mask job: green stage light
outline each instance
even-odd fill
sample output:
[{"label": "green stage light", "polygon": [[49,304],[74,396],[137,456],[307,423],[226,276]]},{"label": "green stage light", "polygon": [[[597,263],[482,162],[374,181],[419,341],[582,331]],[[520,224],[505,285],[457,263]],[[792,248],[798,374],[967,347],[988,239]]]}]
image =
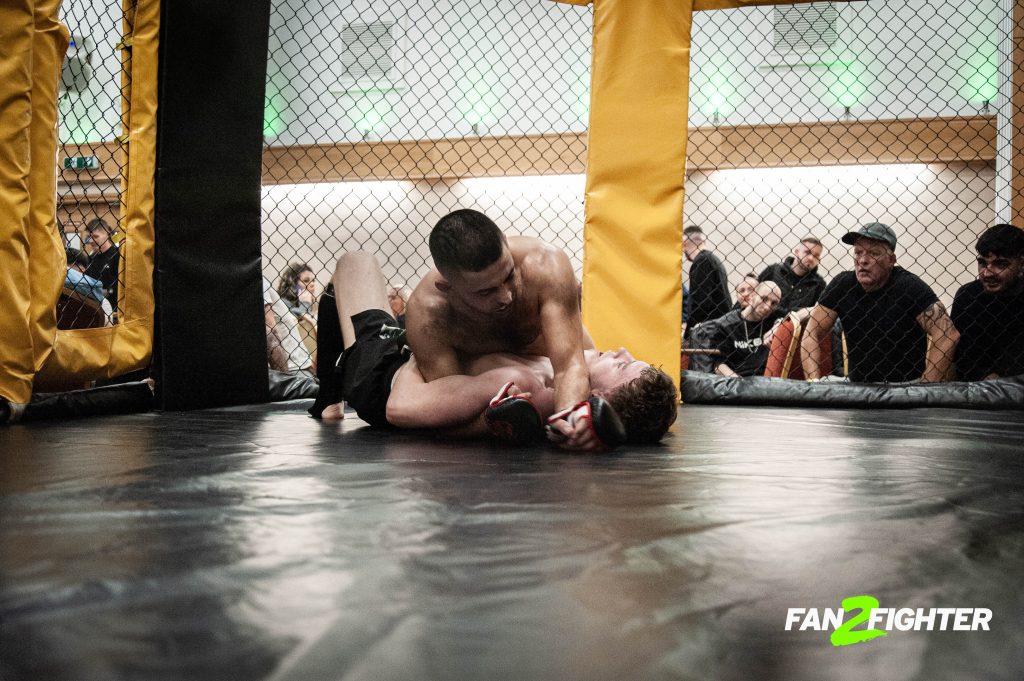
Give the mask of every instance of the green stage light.
[{"label": "green stage light", "polygon": [[733,112],[741,99],[735,83],[740,79],[736,69],[730,61],[723,55],[716,53],[711,59],[707,67],[707,83],[696,88],[693,94],[694,103],[701,112],[718,123],[719,118]]},{"label": "green stage light", "polygon": [[978,47],[968,58],[960,73],[965,83],[960,92],[964,99],[977,104],[986,104],[994,100],[999,92],[998,84],[999,78],[998,63],[999,59],[998,48],[991,40],[986,37],[979,41]]},{"label": "green stage light", "polygon": [[838,106],[848,110],[855,105],[863,103],[864,97],[868,90],[866,83],[867,79],[867,70],[864,64],[856,59],[837,59],[826,64],[827,70],[822,79],[826,85],[827,91],[825,99],[828,106]]},{"label": "green stage light", "polygon": [[497,119],[497,110],[500,99],[496,93],[498,78],[492,69],[486,66],[482,68],[474,67],[469,69],[459,84],[459,90],[464,94],[458,103],[458,108],[464,119],[474,127],[493,124]]},{"label": "green stage light", "polygon": [[272,83],[268,83],[265,95],[265,101],[263,127],[263,137],[274,137],[280,134],[285,128],[282,113],[286,105],[276,85]]}]

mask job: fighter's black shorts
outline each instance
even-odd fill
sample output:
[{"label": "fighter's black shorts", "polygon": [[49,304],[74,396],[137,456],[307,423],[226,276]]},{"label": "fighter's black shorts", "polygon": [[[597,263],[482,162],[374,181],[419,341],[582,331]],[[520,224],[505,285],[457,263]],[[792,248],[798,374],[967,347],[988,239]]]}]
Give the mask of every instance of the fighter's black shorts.
[{"label": "fighter's black shorts", "polygon": [[[329,364],[320,365],[320,395],[310,412],[317,418],[326,406],[344,400],[355,410],[360,418],[374,426],[387,426],[386,407],[395,373],[409,358],[411,354],[405,342],[405,331],[391,315],[379,309],[372,309],[351,316],[356,338],[353,345],[340,354],[335,364],[330,354],[322,358]],[[321,338],[327,332],[340,334],[340,327],[336,319],[326,319],[322,313],[318,325],[318,340],[330,341],[335,339]],[[328,301],[329,307],[333,307],[333,301]],[[325,303],[321,300],[321,313]]]},{"label": "fighter's black shorts", "polygon": [[405,342],[405,330],[400,327],[394,317],[382,310],[373,309],[351,316],[356,338],[355,343],[344,352],[339,362],[342,395],[346,401],[357,413],[361,419],[374,426],[387,426],[386,407],[394,377],[399,368],[409,360],[411,353]]}]

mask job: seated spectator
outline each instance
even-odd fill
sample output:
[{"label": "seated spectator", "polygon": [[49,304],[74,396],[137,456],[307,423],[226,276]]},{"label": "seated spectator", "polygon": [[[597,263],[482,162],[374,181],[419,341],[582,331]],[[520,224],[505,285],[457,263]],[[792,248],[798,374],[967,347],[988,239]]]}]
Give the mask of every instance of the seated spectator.
[{"label": "seated spectator", "polygon": [[271,369],[288,373],[306,375],[311,377],[315,375],[315,359],[303,344],[298,318],[291,313],[267,279],[263,278],[265,317],[267,340],[268,362]]},{"label": "seated spectator", "polygon": [[689,272],[689,291],[691,304],[687,327],[688,331],[702,322],[720,317],[730,310],[729,292],[726,272],[720,259],[709,249],[706,237],[702,229],[697,226],[689,226],[684,229],[684,240],[683,245],[685,258],[692,263]]},{"label": "seated spectator", "polygon": [[978,279],[962,286],[956,293],[952,307],[952,320],[960,334],[960,341],[956,349],[956,366],[959,379],[971,381],[1024,374],[1024,231],[1010,224],[998,224],[985,231],[976,243]]},{"label": "seated spectator", "polygon": [[88,254],[74,248],[66,247],[65,251],[67,263],[67,270],[64,283],[64,287],[100,303],[104,299],[103,287],[100,281],[84,273],[88,266],[90,260]]},{"label": "seated spectator", "polygon": [[100,281],[86,274],[90,261],[89,256],[85,253],[73,248],[66,248],[67,270],[64,282],[64,287],[96,302],[106,316],[106,324],[110,325],[113,312],[111,305],[104,295],[104,287]]},{"label": "seated spectator", "polygon": [[286,303],[290,311],[296,316],[309,315],[315,320],[315,312],[314,308],[318,295],[317,285],[315,275],[311,268],[304,262],[292,262],[281,273],[277,288],[277,292],[282,300]]},{"label": "seated spectator", "polygon": [[854,270],[840,273],[826,288],[811,314],[801,345],[803,370],[808,381],[821,378],[821,340],[832,330],[837,319],[841,320],[847,340],[849,379],[858,382],[903,382],[920,378],[923,383],[947,380],[959,334],[933,291],[917,276],[896,265],[896,235],[888,225],[871,223],[842,236],[842,242],[853,245]]},{"label": "seated spectator", "polygon": [[387,290],[387,299],[391,310],[400,327],[405,328],[406,308],[409,292],[404,286],[402,287],[389,286]]},{"label": "seated spectator", "polygon": [[773,282],[761,282],[756,287],[747,306],[741,310],[731,310],[720,318],[704,323],[694,330],[691,338],[696,347],[719,350],[718,356],[697,355],[690,359],[690,370],[701,371],[711,371],[726,376],[751,376],[763,374],[767,363],[770,340],[781,295],[780,286]]},{"label": "seated spectator", "polygon": [[112,239],[114,231],[102,218],[95,218],[87,223],[86,227],[92,248],[89,265],[83,273],[102,282],[105,297],[113,308],[117,308],[119,266],[120,254],[119,247]]},{"label": "seated spectator", "polygon": [[783,294],[779,309],[783,315],[793,311],[812,307],[817,303],[827,283],[818,273],[817,268],[824,251],[822,243],[817,238],[808,236],[803,239],[793,249],[791,255],[785,258],[783,262],[772,265],[763,270],[758,278],[759,281],[773,281],[781,287]]},{"label": "seated spectator", "polygon": [[752,295],[756,286],[759,282],[757,275],[754,273],[746,273],[734,289],[735,299],[735,303],[731,310],[742,310],[748,306]]}]

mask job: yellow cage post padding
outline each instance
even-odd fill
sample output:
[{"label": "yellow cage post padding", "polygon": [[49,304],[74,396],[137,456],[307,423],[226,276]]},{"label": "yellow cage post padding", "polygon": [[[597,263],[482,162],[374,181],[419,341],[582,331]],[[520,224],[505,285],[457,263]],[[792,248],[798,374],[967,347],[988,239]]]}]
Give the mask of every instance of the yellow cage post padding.
[{"label": "yellow cage post padding", "polygon": [[678,384],[680,373],[682,229],[687,134],[690,37],[692,11],[794,3],[765,0],[554,0],[568,4],[594,6],[591,94],[585,203],[583,320],[599,348],[626,346],[635,356],[662,367]]},{"label": "yellow cage post padding", "polygon": [[56,304],[63,284],[66,262],[63,241],[56,224],[56,189],[57,101],[62,62],[68,48],[70,35],[68,29],[57,20],[57,13],[62,0],[36,0],[34,7],[34,24],[32,62],[30,149],[28,242],[29,248],[28,274],[30,298],[29,324],[33,343],[34,369],[38,370],[51,354],[56,331]]},{"label": "yellow cage post padding", "polygon": [[[31,261],[35,254],[44,266],[32,273],[41,277],[46,264],[53,261],[45,253],[33,254],[32,247],[46,240],[33,238],[31,223],[38,205],[30,201],[30,180],[33,164],[32,143],[38,139],[33,130],[33,58],[37,40],[35,5],[34,0],[0,2],[0,109],[3,113],[0,117],[0,330],[0,396],[12,402],[25,403],[30,399],[37,356],[42,359],[50,347],[42,330],[33,320]],[[52,162],[55,149],[55,136],[50,145],[51,174],[55,176],[56,169]],[[38,36],[41,43],[47,36]]]},{"label": "yellow cage post padding", "polygon": [[148,366],[151,357],[153,338],[154,298],[153,294],[154,196],[157,90],[157,54],[159,31],[159,0],[126,0],[124,4],[124,38],[122,42],[122,77],[123,137],[127,151],[122,171],[122,217],[120,227],[125,236],[121,244],[121,270],[122,284],[119,288],[119,323],[111,327],[92,329],[62,330],[57,333],[53,353],[36,378],[36,388],[54,389],[72,387],[86,381],[111,377]]}]

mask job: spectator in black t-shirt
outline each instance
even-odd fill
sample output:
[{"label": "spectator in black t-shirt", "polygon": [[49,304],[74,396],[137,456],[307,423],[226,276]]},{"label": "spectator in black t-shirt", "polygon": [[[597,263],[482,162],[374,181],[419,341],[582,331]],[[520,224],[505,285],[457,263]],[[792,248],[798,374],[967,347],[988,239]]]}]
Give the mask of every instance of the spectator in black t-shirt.
[{"label": "spectator in black t-shirt", "polygon": [[783,262],[768,266],[758,277],[758,281],[773,281],[780,286],[783,294],[779,309],[782,314],[813,307],[817,302],[827,283],[818,273],[817,269],[824,250],[821,241],[814,237],[808,236],[803,239],[793,248],[791,256],[785,258]]},{"label": "spectator in black t-shirt", "polygon": [[111,238],[114,231],[102,218],[95,218],[87,223],[86,227],[92,246],[92,250],[89,266],[85,269],[84,274],[100,281],[103,287],[105,296],[113,309],[117,309],[119,262],[119,247]]},{"label": "spectator in black t-shirt", "polygon": [[956,351],[956,365],[958,378],[971,381],[1024,374],[1024,231],[1010,224],[998,224],[985,231],[976,243],[978,272],[978,279],[962,286],[956,293],[952,308],[952,321],[961,335]]},{"label": "spectator in black t-shirt", "polygon": [[731,310],[720,318],[706,322],[694,331],[692,339],[694,347],[719,350],[720,355],[695,354],[690,361],[690,370],[712,372],[725,376],[751,376],[763,374],[767,362],[770,344],[770,336],[777,316],[776,312],[781,298],[781,288],[775,282],[761,282],[756,287],[747,306],[741,310]]},{"label": "spectator in black t-shirt", "polygon": [[689,275],[690,310],[687,331],[702,322],[720,317],[729,311],[731,305],[726,272],[720,259],[709,249],[703,229],[695,225],[684,228],[684,255],[691,264]]},{"label": "spectator in black t-shirt", "polygon": [[959,334],[933,291],[917,276],[895,265],[896,235],[888,225],[871,223],[842,236],[842,242],[853,245],[854,270],[840,273],[826,288],[812,312],[801,344],[803,370],[809,381],[820,378],[821,339],[831,331],[837,319],[841,321],[847,341],[850,380],[868,382],[902,382],[920,378],[922,382],[937,382],[947,380]]}]

